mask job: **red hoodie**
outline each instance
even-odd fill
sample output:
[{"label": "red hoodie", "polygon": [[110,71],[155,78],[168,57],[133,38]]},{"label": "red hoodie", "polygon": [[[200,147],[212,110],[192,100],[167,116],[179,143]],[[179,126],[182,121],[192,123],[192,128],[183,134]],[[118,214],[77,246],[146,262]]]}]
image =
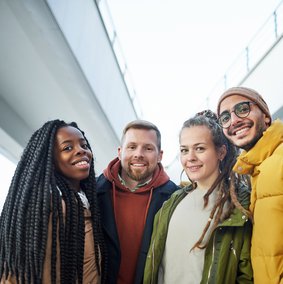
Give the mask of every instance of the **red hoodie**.
[{"label": "red hoodie", "polygon": [[147,214],[150,204],[153,190],[158,187],[166,183],[169,179],[168,175],[165,172],[161,164],[158,164],[158,168],[156,169],[150,182],[143,187],[139,188],[134,192],[132,192],[123,185],[121,183],[118,174],[121,167],[120,160],[116,157],[108,166],[104,173],[105,177],[112,182],[112,193],[114,210],[117,229],[119,238],[121,254],[121,263],[117,283],[130,284],[134,283],[135,274],[137,261],[142,240],[144,228],[146,221]]}]

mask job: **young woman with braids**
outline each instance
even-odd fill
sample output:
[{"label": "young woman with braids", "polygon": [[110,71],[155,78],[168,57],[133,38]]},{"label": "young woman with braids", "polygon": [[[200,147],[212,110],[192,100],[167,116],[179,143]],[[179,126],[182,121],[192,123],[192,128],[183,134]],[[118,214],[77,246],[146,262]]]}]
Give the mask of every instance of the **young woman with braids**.
[{"label": "young woman with braids", "polygon": [[67,283],[103,283],[102,268],[105,261],[105,252],[96,197],[96,184],[92,151],[83,131],[82,132],[74,122],[69,124],[59,120],[53,120],[46,123],[32,135],[17,166],[0,218],[0,275],[1,283]]},{"label": "young woman with braids", "polygon": [[215,283],[219,284],[246,283],[253,283],[253,276],[250,258],[251,223],[249,219],[249,192],[246,181],[238,177],[231,171],[237,155],[236,149],[225,137],[214,113],[207,110],[184,122],[179,138],[181,162],[184,170],[192,184],[174,193],[169,200],[165,202],[155,217],[154,226],[149,252],[147,258],[144,276],[144,283],[193,283]]}]

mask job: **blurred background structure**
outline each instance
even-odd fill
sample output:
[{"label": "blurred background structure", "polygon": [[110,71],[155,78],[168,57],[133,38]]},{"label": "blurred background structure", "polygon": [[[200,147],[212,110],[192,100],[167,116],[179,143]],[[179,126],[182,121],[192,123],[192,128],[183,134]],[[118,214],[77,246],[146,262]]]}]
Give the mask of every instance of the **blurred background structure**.
[{"label": "blurred background structure", "polygon": [[[96,160],[95,167],[98,175],[116,155],[122,130],[126,123],[137,118],[147,119],[144,115],[131,75],[121,48],[118,36],[113,23],[107,1],[103,0],[98,1],[90,0],[81,1],[57,0],[0,0],[0,210],[6,195],[9,182],[23,149],[32,133],[46,121],[58,118],[67,121],[75,121],[85,131],[94,151]],[[280,4],[243,51],[208,95],[199,109],[209,108],[214,109],[219,95],[228,87],[238,85],[246,85],[268,95],[266,99],[273,116],[283,118],[283,105],[282,101],[283,87],[281,77],[283,73],[283,6]],[[171,178],[178,183],[181,170],[177,153],[176,158],[171,162],[164,165]]]}]

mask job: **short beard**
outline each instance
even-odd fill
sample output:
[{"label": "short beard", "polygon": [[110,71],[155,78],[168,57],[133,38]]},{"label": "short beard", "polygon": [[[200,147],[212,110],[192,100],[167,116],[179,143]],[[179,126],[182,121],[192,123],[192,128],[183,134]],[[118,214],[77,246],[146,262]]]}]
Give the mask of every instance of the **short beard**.
[{"label": "short beard", "polygon": [[[244,151],[248,151],[253,148],[258,141],[263,135],[263,133],[267,128],[266,124],[264,122],[258,125],[257,124],[256,130],[256,134],[251,141],[246,144],[242,146],[240,146],[234,145],[237,147],[246,150]],[[233,145],[233,139],[227,137]]]},{"label": "short beard", "polygon": [[257,142],[262,136],[263,135],[261,131],[261,134],[259,131],[256,136],[248,143],[239,148],[245,149],[243,150],[248,151],[254,147]]},{"label": "short beard", "polygon": [[150,178],[150,173],[147,171],[143,173],[140,174],[136,174],[130,169],[129,168],[127,172],[126,170],[126,175],[127,173],[128,177],[135,181],[140,182],[144,181]]}]

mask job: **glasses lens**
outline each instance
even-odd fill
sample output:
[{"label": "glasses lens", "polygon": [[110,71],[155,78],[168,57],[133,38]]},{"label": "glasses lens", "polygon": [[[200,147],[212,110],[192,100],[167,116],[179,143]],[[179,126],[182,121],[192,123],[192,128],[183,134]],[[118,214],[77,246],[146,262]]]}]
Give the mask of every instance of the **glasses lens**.
[{"label": "glasses lens", "polygon": [[224,114],[223,112],[219,118],[219,122],[222,127],[224,127],[228,125],[231,117],[229,112],[224,112]]},{"label": "glasses lens", "polygon": [[244,102],[237,104],[235,107],[235,113],[238,117],[243,118],[241,117],[245,117],[249,114],[250,110],[250,107],[249,102]]}]

